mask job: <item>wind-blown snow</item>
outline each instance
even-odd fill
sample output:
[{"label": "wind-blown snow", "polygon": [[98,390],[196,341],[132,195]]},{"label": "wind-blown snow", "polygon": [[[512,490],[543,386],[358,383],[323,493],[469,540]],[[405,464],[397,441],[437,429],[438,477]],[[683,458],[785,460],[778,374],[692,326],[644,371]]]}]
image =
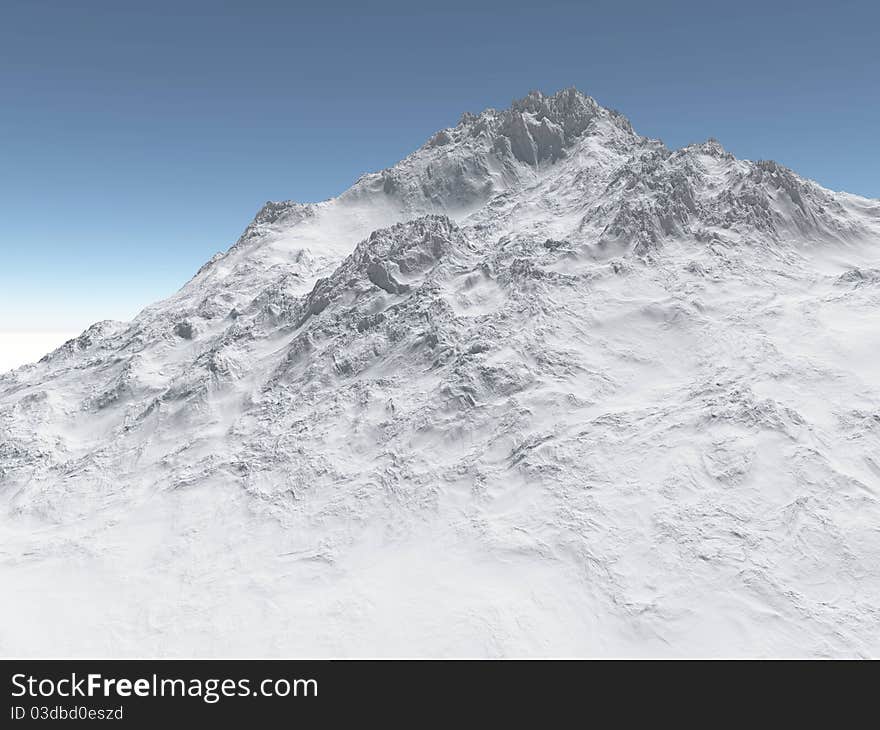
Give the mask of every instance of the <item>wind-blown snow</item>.
[{"label": "wind-blown snow", "polygon": [[828,191],[773,162],[738,161],[713,140],[674,151],[636,134],[625,118],[571,89],[549,97],[534,93],[505,110],[468,115],[389,170],[365,176],[339,198],[315,204],[268,203],[232,249],[215,257],[175,295],[146,309],[132,323],[100,322],[36,364],[0,376],[0,495],[2,502],[0,652],[7,655],[877,655],[880,651],[880,403],[877,314],[880,301],[880,202]]}]

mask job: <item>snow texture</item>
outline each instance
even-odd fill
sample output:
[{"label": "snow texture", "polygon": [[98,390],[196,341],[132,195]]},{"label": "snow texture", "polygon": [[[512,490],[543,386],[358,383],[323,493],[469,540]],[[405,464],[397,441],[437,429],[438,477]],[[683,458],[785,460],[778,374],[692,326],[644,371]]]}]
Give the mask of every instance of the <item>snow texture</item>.
[{"label": "snow texture", "polygon": [[0,376],[0,654],[158,656],[528,656],[875,656],[880,654],[880,247],[880,201],[829,191],[775,163],[737,160],[713,140],[676,150],[636,134],[626,119],[571,88],[548,97],[535,91],[506,110],[467,115],[390,169],[364,176],[340,197],[314,204],[267,202],[236,244],[207,263],[177,294],[146,309],[131,322],[99,322],[38,362]]}]

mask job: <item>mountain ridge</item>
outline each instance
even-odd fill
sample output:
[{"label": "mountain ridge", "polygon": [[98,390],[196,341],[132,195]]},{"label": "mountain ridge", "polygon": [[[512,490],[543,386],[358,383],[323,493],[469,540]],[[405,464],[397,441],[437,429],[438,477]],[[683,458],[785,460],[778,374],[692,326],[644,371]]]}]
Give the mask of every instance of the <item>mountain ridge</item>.
[{"label": "mountain ridge", "polygon": [[[872,378],[880,206],[873,201],[826,190],[775,163],[739,161],[713,140],[675,150],[636,134],[625,118],[571,89],[547,97],[535,91],[507,109],[466,116],[389,169],[365,175],[338,197],[317,203],[269,202],[232,247],[211,259],[181,290],[125,323],[99,322],[37,363],[0,376],[0,513],[10,536],[0,578],[22,590],[2,618],[17,627],[35,607],[33,586],[74,577],[108,602],[100,615],[125,637],[121,650],[216,655],[233,626],[245,651],[331,655],[399,650],[403,654],[868,654],[877,652],[880,546],[872,518],[880,515],[876,459],[880,397]],[[69,651],[121,651],[69,626]],[[0,632],[0,647],[44,646],[36,635]]]}]

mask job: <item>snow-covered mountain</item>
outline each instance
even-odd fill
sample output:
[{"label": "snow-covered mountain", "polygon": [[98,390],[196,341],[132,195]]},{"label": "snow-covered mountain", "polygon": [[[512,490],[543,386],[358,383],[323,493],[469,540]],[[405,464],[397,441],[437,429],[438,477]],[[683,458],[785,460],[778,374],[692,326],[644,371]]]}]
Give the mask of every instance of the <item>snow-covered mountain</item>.
[{"label": "snow-covered mountain", "polygon": [[737,160],[713,140],[676,150],[637,134],[626,119],[571,88],[548,97],[535,91],[506,110],[469,114],[388,170],[364,176],[339,197],[316,204],[267,203],[231,249],[214,257],[175,295],[148,308],[130,323],[102,321],[38,362],[0,376],[0,655],[880,655],[880,201],[829,191],[775,163]]}]

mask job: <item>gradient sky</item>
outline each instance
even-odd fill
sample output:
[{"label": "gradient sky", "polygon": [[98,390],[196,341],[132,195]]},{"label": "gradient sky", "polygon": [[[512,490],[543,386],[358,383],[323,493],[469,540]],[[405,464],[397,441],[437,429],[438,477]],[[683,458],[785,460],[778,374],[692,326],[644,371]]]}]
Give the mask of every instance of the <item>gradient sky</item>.
[{"label": "gradient sky", "polygon": [[362,173],[387,167],[423,143],[437,129],[455,124],[462,111],[504,106],[534,88],[549,92],[572,85],[629,116],[637,130],[675,147],[714,136],[739,157],[775,159],[829,187],[880,198],[880,4],[873,2],[555,2],[317,2],[168,2],[3,0],[0,44],[0,329],[79,329],[102,318],[130,318],[143,306],[176,290],[209,256],[233,243],[265,199],[319,200],[343,191]]}]

